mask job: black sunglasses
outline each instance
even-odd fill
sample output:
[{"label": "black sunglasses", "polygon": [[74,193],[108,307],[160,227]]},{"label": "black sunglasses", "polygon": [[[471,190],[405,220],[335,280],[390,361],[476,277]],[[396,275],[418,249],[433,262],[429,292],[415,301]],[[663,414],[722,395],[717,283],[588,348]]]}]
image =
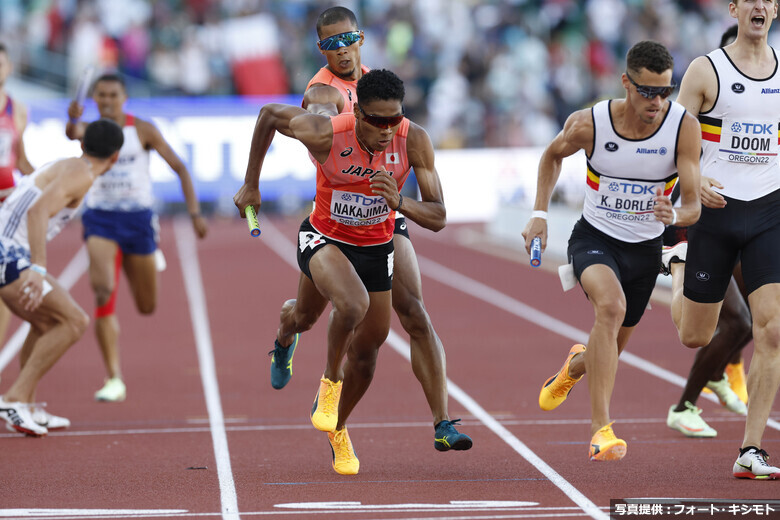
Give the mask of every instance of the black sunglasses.
[{"label": "black sunglasses", "polygon": [[634,85],[638,93],[645,98],[649,99],[653,99],[657,96],[660,96],[663,100],[670,96],[676,87],[677,86],[673,84],[669,86],[650,86],[640,85],[635,82],[626,71],[626,75],[633,86]]},{"label": "black sunglasses", "polygon": [[325,51],[336,50],[342,47],[348,47],[360,41],[361,31],[351,31],[349,32],[337,34],[318,41],[318,45],[320,49]]},{"label": "black sunglasses", "polygon": [[364,121],[373,126],[378,128],[385,129],[396,126],[402,122],[405,116],[403,114],[395,116],[382,116],[367,114],[363,108],[358,103],[358,107],[363,115]]}]

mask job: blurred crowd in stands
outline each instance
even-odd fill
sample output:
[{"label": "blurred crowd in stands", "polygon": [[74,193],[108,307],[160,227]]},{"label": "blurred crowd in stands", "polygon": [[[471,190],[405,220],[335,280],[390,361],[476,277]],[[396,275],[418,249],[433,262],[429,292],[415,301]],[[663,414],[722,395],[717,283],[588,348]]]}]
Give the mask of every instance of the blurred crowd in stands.
[{"label": "blurred crowd in stands", "polygon": [[623,96],[619,81],[627,49],[638,40],[653,39],[664,43],[675,55],[677,83],[691,59],[716,47],[722,32],[731,24],[725,0],[346,0],[337,3],[311,0],[0,0],[0,29],[22,76],[71,94],[82,70],[89,65],[118,70],[128,79],[132,95],[236,95],[301,94],[309,78],[325,63],[316,45],[315,21],[320,12],[333,5],[344,5],[356,12],[367,39],[362,51],[364,65],[394,70],[407,84],[406,113],[427,128],[438,148],[525,146],[543,145],[557,133],[568,114],[602,97]]}]

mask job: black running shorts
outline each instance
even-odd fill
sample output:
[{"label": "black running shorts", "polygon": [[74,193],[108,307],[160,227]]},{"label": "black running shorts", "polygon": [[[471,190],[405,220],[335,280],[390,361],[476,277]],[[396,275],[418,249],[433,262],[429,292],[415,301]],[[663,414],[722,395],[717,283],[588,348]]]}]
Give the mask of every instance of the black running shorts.
[{"label": "black running shorts", "polygon": [[723,300],[731,278],[734,267],[741,255],[741,270],[748,295],[763,285],[780,282],[780,189],[776,191],[756,200],[746,201],[725,197],[727,202],[725,208],[713,209],[703,207],[699,221],[688,228],[688,247],[685,271],[684,295],[693,301],[701,303],[715,303]]},{"label": "black running shorts", "polygon": [[340,250],[353,266],[368,292],[378,292],[389,291],[392,287],[393,265],[393,256],[394,250],[392,241],[385,244],[370,246],[355,246],[336,241],[319,233],[311,224],[308,217],[302,222],[299,230],[297,256],[299,268],[308,278],[312,278],[309,266],[312,257],[325,245],[334,245]]},{"label": "black running shorts", "polygon": [[661,263],[662,237],[636,243],[627,243],[607,235],[594,227],[582,217],[575,225],[568,243],[568,256],[578,280],[587,267],[597,264],[602,264],[611,268],[620,282],[626,299],[626,312],[622,327],[633,327],[639,322],[646,308],[655,285]]}]

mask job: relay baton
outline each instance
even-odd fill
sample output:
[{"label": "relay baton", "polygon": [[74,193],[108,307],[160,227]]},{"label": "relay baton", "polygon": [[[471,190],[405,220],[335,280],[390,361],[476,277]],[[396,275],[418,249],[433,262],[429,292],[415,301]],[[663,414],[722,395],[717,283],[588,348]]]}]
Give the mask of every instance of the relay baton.
[{"label": "relay baton", "polygon": [[257,217],[256,212],[253,206],[250,205],[245,208],[245,213],[247,221],[251,236],[258,237],[261,233],[259,222]]},{"label": "relay baton", "polygon": [[77,89],[76,95],[74,99],[78,105],[83,107],[95,69],[94,66],[90,66],[86,67],[81,76],[79,82]]},{"label": "relay baton", "polygon": [[541,238],[537,236],[532,240],[531,249],[531,256],[530,265],[534,267],[539,267],[541,264]]}]

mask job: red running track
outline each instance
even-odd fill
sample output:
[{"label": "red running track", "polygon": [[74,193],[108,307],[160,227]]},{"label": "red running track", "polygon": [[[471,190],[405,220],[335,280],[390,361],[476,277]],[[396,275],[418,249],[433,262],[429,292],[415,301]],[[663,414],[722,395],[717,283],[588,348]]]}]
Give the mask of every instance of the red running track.
[{"label": "red running track", "polygon": [[[381,351],[374,383],[350,418],[350,433],[362,466],[358,476],[341,476],[332,471],[327,437],[310,426],[309,412],[325,360],[325,319],[302,337],[292,382],[280,392],[270,388],[267,352],[271,349],[281,304],[296,293],[298,276],[293,245],[298,219],[267,219],[260,239],[250,238],[246,225],[236,220],[213,221],[209,238],[197,243],[187,222],[163,222],[162,245],[169,267],[162,275],[158,309],[152,317],[138,316],[122,279],[118,307],[122,328],[122,356],[129,397],[124,403],[95,403],[91,397],[105,377],[92,330],[79,341],[41,383],[38,394],[53,413],[70,417],[73,427],[36,440],[9,433],[0,434],[0,517],[95,518],[196,517],[201,518],[412,519],[607,518],[610,499],[633,498],[644,509],[655,497],[666,518],[679,515],[681,499],[695,507],[736,505],[739,514],[717,517],[768,518],[766,505],[780,516],[780,482],[741,481],[731,477],[731,468],[742,438],[744,420],[707,399],[699,400],[707,421],[720,432],[716,439],[690,440],[664,425],[668,407],[677,400],[694,353],[680,346],[666,306],[655,302],[638,327],[619,368],[611,409],[617,434],[628,442],[628,455],[621,462],[595,463],[587,461],[590,416],[586,377],[558,410],[543,413],[537,405],[539,386],[558,369],[571,344],[586,340],[593,311],[579,289],[563,294],[554,271],[530,268],[525,252],[510,252],[486,245],[476,226],[450,226],[437,235],[412,225],[412,238],[420,259],[426,304],[447,352],[451,418],[463,418],[461,429],[475,440],[471,451],[441,453],[434,450],[432,421],[423,393],[404,354],[408,339],[395,318],[388,341]],[[84,272],[79,226],[72,226],[50,245],[50,272]],[[18,372],[16,359],[8,360],[20,333],[0,353],[1,393]],[[780,409],[775,404],[763,447],[780,458]],[[70,276],[73,296],[91,313],[91,297],[86,276]],[[710,514],[688,515],[683,517],[717,518]]]}]

